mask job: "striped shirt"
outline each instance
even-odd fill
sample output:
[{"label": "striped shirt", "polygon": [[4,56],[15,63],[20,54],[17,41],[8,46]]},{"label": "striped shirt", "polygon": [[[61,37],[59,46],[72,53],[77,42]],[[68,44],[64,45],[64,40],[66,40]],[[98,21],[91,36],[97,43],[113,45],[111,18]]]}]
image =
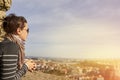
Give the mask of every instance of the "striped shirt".
[{"label": "striped shirt", "polygon": [[6,39],[2,42],[0,42],[0,80],[21,80],[21,77],[25,74],[27,70],[27,66],[24,64],[22,68],[19,70],[17,69],[17,65],[18,57],[19,49],[17,45],[18,44],[16,44],[12,42],[7,39]]}]

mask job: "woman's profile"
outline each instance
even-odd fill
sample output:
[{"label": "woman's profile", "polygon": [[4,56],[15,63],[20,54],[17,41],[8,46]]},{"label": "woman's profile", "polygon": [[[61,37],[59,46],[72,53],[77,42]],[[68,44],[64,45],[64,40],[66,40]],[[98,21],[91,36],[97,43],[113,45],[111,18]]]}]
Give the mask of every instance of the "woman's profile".
[{"label": "woman's profile", "polygon": [[32,61],[28,61],[26,62],[24,61],[25,55],[24,49],[25,50],[24,44],[27,38],[29,32],[28,23],[27,25],[27,20],[22,16],[16,16],[15,14],[11,14],[5,17],[3,22],[2,27],[5,32],[5,36],[4,36],[2,41],[0,43],[0,80],[21,80],[21,78],[28,70],[31,71],[35,68],[35,63]]}]

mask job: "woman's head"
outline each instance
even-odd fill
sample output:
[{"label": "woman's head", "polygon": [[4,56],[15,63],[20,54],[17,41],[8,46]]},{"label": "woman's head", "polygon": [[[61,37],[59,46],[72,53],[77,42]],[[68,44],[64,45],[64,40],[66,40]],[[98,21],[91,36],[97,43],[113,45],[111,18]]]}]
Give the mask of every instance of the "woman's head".
[{"label": "woman's head", "polygon": [[3,27],[3,28],[6,33],[7,34],[11,34],[18,35],[22,40],[26,40],[27,35],[29,30],[28,27],[27,20],[22,16],[16,16],[15,14],[11,14],[9,15],[4,18]]}]

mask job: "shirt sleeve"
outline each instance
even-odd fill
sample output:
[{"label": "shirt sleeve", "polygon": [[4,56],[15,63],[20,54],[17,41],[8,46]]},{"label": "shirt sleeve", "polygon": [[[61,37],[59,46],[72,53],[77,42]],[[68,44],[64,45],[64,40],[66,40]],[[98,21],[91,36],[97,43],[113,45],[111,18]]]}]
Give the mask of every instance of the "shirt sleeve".
[{"label": "shirt sleeve", "polygon": [[25,75],[25,74],[28,69],[26,64],[24,64],[21,69],[16,72],[15,75],[15,80],[17,80],[21,79],[22,76]]}]

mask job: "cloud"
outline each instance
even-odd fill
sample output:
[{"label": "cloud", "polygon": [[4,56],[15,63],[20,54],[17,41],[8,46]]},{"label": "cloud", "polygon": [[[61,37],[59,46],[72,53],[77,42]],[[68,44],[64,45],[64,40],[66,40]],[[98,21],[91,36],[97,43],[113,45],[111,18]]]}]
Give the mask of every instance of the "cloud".
[{"label": "cloud", "polygon": [[[117,31],[114,27],[107,24],[102,24],[98,22],[99,23],[90,22],[88,21],[86,25],[86,22],[85,22],[81,24],[77,23],[78,24],[74,23],[74,24],[72,23],[68,25],[68,24],[64,26],[60,27],[57,27],[55,30],[52,26],[52,28],[49,28],[40,34],[38,32],[39,36],[38,38],[38,35],[32,35],[31,37],[38,42],[34,42],[30,45],[36,45],[36,48],[38,49],[35,49],[37,54],[35,55],[39,55],[38,52],[40,51],[42,56],[49,56],[54,57],[56,56],[63,57],[64,54],[64,57],[79,57],[75,55],[78,55],[82,58],[90,57],[94,58],[95,57],[102,57],[107,53],[106,55],[110,54],[112,56],[114,51],[115,51],[117,55],[119,53],[119,49],[118,49],[120,42],[119,43],[120,38],[117,36],[120,35],[120,33],[118,29]],[[35,44],[36,43],[38,44]]]},{"label": "cloud", "polygon": [[[38,56],[50,56],[71,57],[77,57],[79,56],[84,58],[87,57],[97,57],[101,56],[102,57],[107,53],[111,56],[113,56],[114,50],[116,54],[119,53],[120,37],[119,39],[120,33],[120,26],[119,28],[120,15],[119,0],[91,0],[93,1],[87,0],[74,0],[76,1],[70,0],[51,0],[53,1],[47,0],[31,0],[33,1],[27,0],[16,0],[14,1],[10,11],[7,12],[9,13],[14,12],[18,15],[22,15],[26,17],[28,21],[30,29],[30,33],[28,39],[27,45],[27,49],[28,55],[33,55],[33,53]],[[100,54],[102,55],[98,55],[98,53]]]},{"label": "cloud", "polygon": [[[18,1],[13,1],[13,5],[11,9],[11,12],[14,12],[20,15],[25,15],[25,16],[29,21],[31,24],[38,23],[46,26],[50,25],[53,26],[57,24],[58,25],[63,24],[70,23],[74,21],[76,21],[77,17],[80,21],[80,19],[98,20],[118,23],[119,19],[120,20],[119,16],[120,14],[119,1],[117,0],[109,0],[111,1],[105,0],[107,1],[101,0],[102,1],[96,0],[91,1],[87,0],[75,0],[77,1],[69,0],[52,0],[53,1],[45,0],[33,0],[35,1],[26,0],[24,1],[22,0]],[[25,6],[20,6],[23,5]]]}]

